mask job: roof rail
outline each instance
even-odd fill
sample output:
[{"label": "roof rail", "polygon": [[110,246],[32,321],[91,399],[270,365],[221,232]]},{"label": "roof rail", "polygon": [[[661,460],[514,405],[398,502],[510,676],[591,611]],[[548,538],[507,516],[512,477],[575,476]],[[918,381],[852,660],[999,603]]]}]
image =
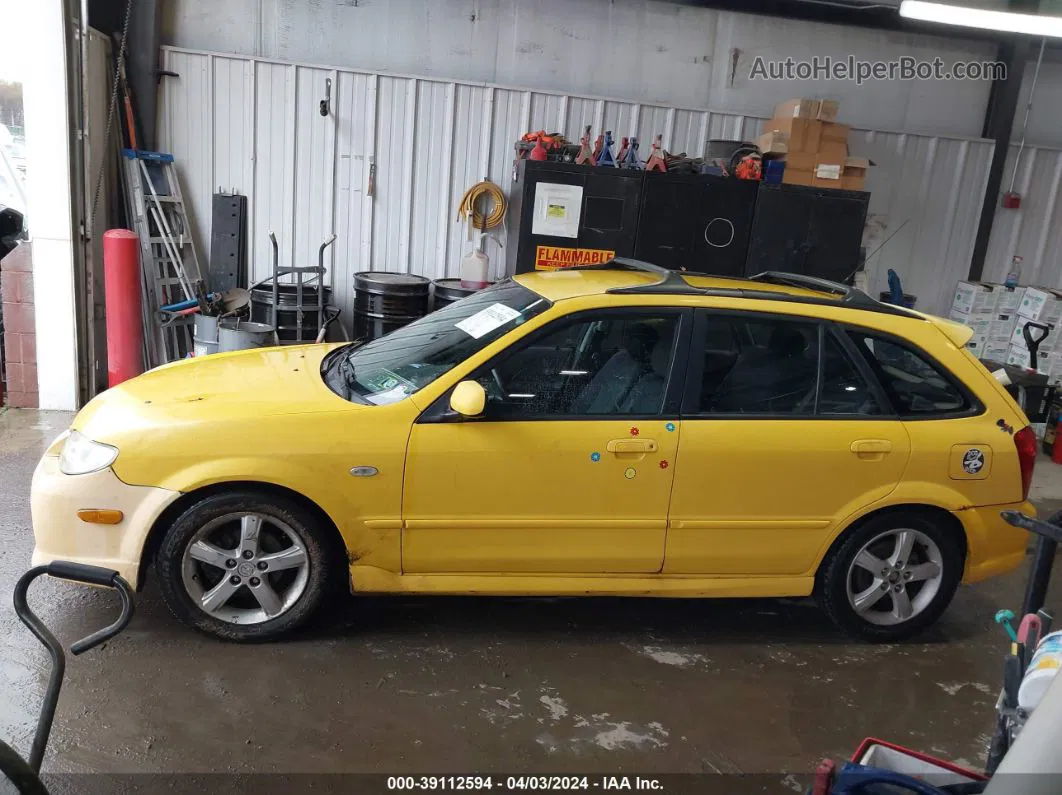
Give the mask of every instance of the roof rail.
[{"label": "roof rail", "polygon": [[658,281],[645,284],[609,288],[607,294],[669,294],[758,299],[838,306],[910,317],[920,317],[904,308],[877,301],[857,288],[817,277],[778,271],[768,271],[743,279],[732,277],[735,281],[755,282],[800,288],[841,295],[840,302],[822,298],[800,296],[772,291],[740,288],[704,288],[691,285],[684,276],[711,276],[706,274],[673,270],[633,258],[614,258],[602,263],[570,268],[565,270],[629,270],[658,275]]},{"label": "roof rail", "polygon": [[841,303],[850,307],[863,308],[879,310],[882,304],[858,288],[822,278],[795,273],[772,271],[766,271],[748,278],[749,280],[772,284],[795,287],[836,294],[842,296]]}]

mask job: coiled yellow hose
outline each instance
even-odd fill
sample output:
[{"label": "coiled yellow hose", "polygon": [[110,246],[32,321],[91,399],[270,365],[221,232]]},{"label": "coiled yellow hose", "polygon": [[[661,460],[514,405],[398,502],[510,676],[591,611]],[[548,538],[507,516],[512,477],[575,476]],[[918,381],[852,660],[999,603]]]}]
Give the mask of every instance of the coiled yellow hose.
[{"label": "coiled yellow hose", "polygon": [[[489,229],[499,226],[503,223],[507,208],[507,202],[501,187],[486,179],[467,189],[458,205],[458,218],[471,218],[472,227],[476,230]],[[476,206],[479,199],[486,196],[493,205],[489,214],[484,218],[483,212]]]}]

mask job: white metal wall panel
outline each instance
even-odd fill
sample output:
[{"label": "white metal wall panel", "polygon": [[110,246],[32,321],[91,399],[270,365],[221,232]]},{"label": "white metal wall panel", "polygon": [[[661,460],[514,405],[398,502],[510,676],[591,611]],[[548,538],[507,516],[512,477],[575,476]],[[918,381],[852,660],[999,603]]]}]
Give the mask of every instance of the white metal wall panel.
[{"label": "white metal wall panel", "polygon": [[213,60],[213,84],[214,160],[214,187],[230,191],[233,186],[250,184],[253,177],[254,162],[252,149],[249,145],[254,124],[253,62],[223,58]]},{"label": "white metal wall panel", "polygon": [[411,219],[414,164],[413,165],[417,79],[388,76],[380,76],[378,81],[376,129],[376,160],[377,168],[372,261],[372,270],[410,272],[412,263],[410,253]]},{"label": "white metal wall panel", "polygon": [[[179,47],[223,52],[275,60],[327,64],[357,71],[385,71],[470,83],[505,84],[562,94],[616,96],[648,104],[682,107],[722,107],[749,114],[767,114],[773,105],[792,96],[821,96],[840,100],[847,121],[864,128],[913,130],[938,134],[979,135],[991,85],[989,81],[926,80],[752,80],[751,70],[756,58],[800,61],[829,55],[836,59],[854,53],[868,61],[887,61],[909,56],[928,61],[939,55],[948,66],[956,61],[996,59],[991,43],[960,39],[941,28],[941,36],[916,35],[742,13],[654,0],[389,0],[380,3],[349,0],[171,0],[163,4],[163,41]],[[1032,137],[1038,143],[1058,141],[1058,126],[1047,100],[1033,127],[1056,138]],[[1052,98],[1051,85],[1062,85],[1062,69],[1041,73],[1044,99]]]},{"label": "white metal wall panel", "polygon": [[[329,100],[328,116],[320,115],[320,102],[336,88],[336,71],[296,67],[296,112],[294,180],[295,190],[295,224],[294,237],[290,244],[293,258],[280,264],[296,267],[314,266],[318,263],[320,245],[330,236],[335,228],[334,217],[335,198],[334,185],[335,163],[335,124],[332,108],[333,100]],[[326,253],[325,264],[331,273],[334,251],[330,246]],[[331,81],[331,89],[326,89],[326,81]]]},{"label": "white metal wall panel", "polygon": [[[254,177],[251,186],[233,186],[249,196],[250,271],[255,282],[265,278],[272,272],[272,250],[268,234],[275,233],[280,251],[280,261],[283,266],[289,258],[294,238],[295,206],[295,66],[255,62],[255,125],[251,136],[254,158]],[[201,239],[209,240],[209,229],[200,224],[197,230]],[[182,151],[171,145],[170,149],[181,163],[187,158]],[[183,84],[183,72],[178,83],[170,84],[165,93]]]},{"label": "white metal wall panel", "polygon": [[[1062,181],[1062,150],[1027,146],[1022,153],[1014,188],[1022,197],[1020,209],[1006,209],[997,205],[995,221],[986,257],[984,276],[985,280],[1002,281],[1009,270],[1012,256],[1022,256],[1022,282],[1050,287],[1062,287],[1062,197],[1059,192]],[[1004,174],[1003,190],[1008,190],[1018,147],[1011,145]]]},{"label": "white metal wall panel", "polygon": [[329,281],[333,290],[333,302],[342,309],[344,326],[351,329],[353,304],[353,273],[370,269],[373,231],[373,200],[369,195],[375,136],[376,104],[376,76],[339,72],[333,90],[334,104],[333,111],[336,127],[336,241],[333,247],[333,262],[340,266],[331,268]]},{"label": "white metal wall panel", "polygon": [[442,214],[450,205],[449,187],[452,158],[454,118],[454,84],[421,80],[418,93],[416,115],[417,120],[413,159],[413,183],[410,246],[411,250],[410,271],[432,278],[440,278],[446,275],[448,224]]},{"label": "white metal wall panel", "polygon": [[868,174],[867,187],[871,192],[867,229],[864,236],[869,258],[866,268],[873,292],[887,290],[887,270],[892,267],[900,276],[906,292],[917,295],[919,309],[933,313],[947,312],[956,281],[967,277],[994,144],[990,141],[955,139],[869,131],[853,131],[849,147],[878,164]]},{"label": "white metal wall panel", "polygon": [[214,82],[213,73],[215,60],[230,61],[226,58],[216,59],[211,55],[172,52],[167,57],[167,68],[181,73],[180,90],[164,90],[160,110],[160,140],[167,142],[164,149],[180,155],[177,166],[190,223],[199,233],[196,240],[197,252],[204,267],[209,249],[204,246],[204,241],[209,241],[212,193],[215,185],[214,164],[214,151],[217,135],[214,125]]},{"label": "white metal wall panel", "polygon": [[[507,190],[511,183],[514,141],[530,129],[562,130],[575,140],[588,122],[596,133],[611,128],[617,141],[637,130],[645,159],[655,133],[664,134],[666,149],[702,156],[707,138],[751,139],[761,131],[763,117],[590,97],[568,96],[507,87],[309,67],[164,48],[165,67],[181,74],[164,82],[162,145],[177,156],[194,207],[199,250],[209,238],[209,199],[215,186],[232,187],[250,196],[253,277],[260,280],[271,271],[268,231],[275,231],[281,243],[281,262],[314,263],[318,245],[334,230],[339,238],[327,260],[339,305],[349,314],[353,273],[366,269],[416,272],[432,278],[458,275],[460,258],[471,246],[467,225],[456,222],[456,206],[464,190],[486,177]],[[870,251],[899,229],[894,238],[869,262],[874,289],[885,289],[885,270],[894,267],[925,310],[945,311],[947,294],[967,270],[993,143],[984,140],[853,130],[851,151],[876,161],[867,181],[872,194],[866,242]],[[503,251],[492,239],[488,244],[493,279],[502,276]],[[318,114],[327,78],[333,81],[329,117]],[[368,197],[371,163],[375,163],[374,196]],[[1047,257],[1055,250],[1050,235],[1041,246]],[[505,243],[505,229],[493,233]]]}]

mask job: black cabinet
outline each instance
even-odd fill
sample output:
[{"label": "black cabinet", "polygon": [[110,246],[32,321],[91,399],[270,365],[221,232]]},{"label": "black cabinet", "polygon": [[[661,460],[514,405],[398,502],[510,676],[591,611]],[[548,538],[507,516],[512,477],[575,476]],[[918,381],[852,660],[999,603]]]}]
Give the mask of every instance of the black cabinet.
[{"label": "black cabinet", "polygon": [[643,198],[635,254],[636,258],[665,267],[726,276],[743,276],[759,183],[708,175],[647,172],[644,179]]},{"label": "black cabinet", "polygon": [[[664,173],[559,163],[522,160],[516,164],[510,197],[509,238],[506,250],[507,273],[534,271],[537,263],[551,268],[595,264],[611,257],[632,257],[665,267],[723,276],[751,275],[771,269],[844,281],[857,269],[870,193],[801,186],[768,184],[709,175]],[[552,211],[579,219],[570,236],[533,233],[550,226],[541,222]],[[572,205],[571,195],[552,204],[568,185],[581,189],[578,205]],[[536,225],[536,211],[543,216]]]},{"label": "black cabinet", "polygon": [[[607,260],[609,256],[632,257],[634,253],[642,193],[643,171],[538,161],[521,160],[516,163],[515,181],[510,192],[510,219],[516,223],[509,236],[517,244],[508,246],[506,256],[508,272],[519,273],[534,270],[538,261],[545,257],[551,261],[565,261],[566,265],[589,264]],[[575,237],[535,234],[536,196],[540,190],[548,192],[553,185],[580,187],[582,192],[578,216],[578,228]],[[540,202],[539,212],[550,212]]]},{"label": "black cabinet", "polygon": [[859,266],[861,243],[870,194],[865,192],[847,191],[791,185],[769,185],[760,183],[749,244],[745,274],[750,275],[769,270],[784,271],[841,281],[847,280]]}]

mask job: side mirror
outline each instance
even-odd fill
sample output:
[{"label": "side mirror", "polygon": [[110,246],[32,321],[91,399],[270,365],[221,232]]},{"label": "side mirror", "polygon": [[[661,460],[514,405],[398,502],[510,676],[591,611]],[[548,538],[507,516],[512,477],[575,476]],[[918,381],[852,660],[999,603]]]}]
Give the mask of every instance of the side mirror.
[{"label": "side mirror", "polygon": [[482,385],[475,381],[467,380],[459,383],[453,391],[450,400],[450,408],[464,417],[475,417],[481,415],[485,409],[486,399],[486,393]]}]

